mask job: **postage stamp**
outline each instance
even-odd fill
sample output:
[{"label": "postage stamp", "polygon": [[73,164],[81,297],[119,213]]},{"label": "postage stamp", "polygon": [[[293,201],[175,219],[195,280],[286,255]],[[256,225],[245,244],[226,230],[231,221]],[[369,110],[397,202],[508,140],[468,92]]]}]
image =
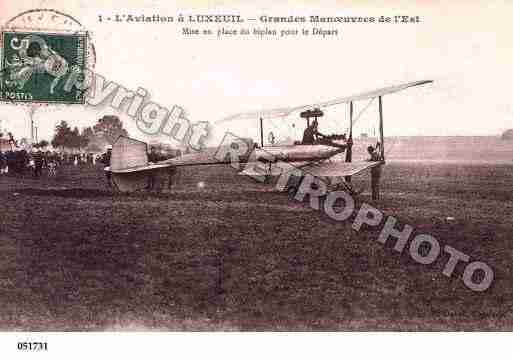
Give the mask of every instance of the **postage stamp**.
[{"label": "postage stamp", "polygon": [[65,80],[75,71],[82,72],[86,65],[87,36],[85,32],[61,33],[17,31],[3,31],[2,36],[2,47],[1,60],[2,75],[0,83],[0,98],[3,100],[19,102],[39,102],[73,104],[84,104],[84,92],[75,88],[64,90]]},{"label": "postage stamp", "polygon": [[33,106],[85,104],[85,94],[83,90],[75,88],[65,88],[66,81],[73,75],[76,81],[77,74],[82,74],[84,69],[93,69],[96,61],[96,52],[91,39],[91,35],[79,21],[71,16],[53,9],[32,9],[19,14],[7,21],[0,29],[0,101],[16,104]]}]

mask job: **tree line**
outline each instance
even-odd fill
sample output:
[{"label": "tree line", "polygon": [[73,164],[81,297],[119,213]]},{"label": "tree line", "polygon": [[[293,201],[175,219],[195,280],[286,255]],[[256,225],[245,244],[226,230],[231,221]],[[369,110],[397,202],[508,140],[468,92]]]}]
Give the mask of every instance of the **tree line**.
[{"label": "tree line", "polygon": [[[54,135],[51,144],[54,148],[67,148],[79,150],[86,148],[87,146],[94,137],[101,137],[106,143],[113,144],[120,135],[128,136],[128,132],[124,129],[121,121],[117,116],[105,115],[92,127],[86,127],[79,131],[78,127],[71,128],[66,121],[62,121],[56,126]],[[41,144],[42,141],[37,144],[40,147],[46,147]],[[44,143],[48,146],[48,141]]]}]

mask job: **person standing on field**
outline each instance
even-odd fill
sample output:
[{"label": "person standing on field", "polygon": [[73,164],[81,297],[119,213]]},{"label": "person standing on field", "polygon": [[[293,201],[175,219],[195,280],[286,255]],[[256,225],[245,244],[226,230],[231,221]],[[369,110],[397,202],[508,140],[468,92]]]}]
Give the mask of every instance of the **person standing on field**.
[{"label": "person standing on field", "polygon": [[[379,200],[380,187],[379,187],[382,169],[382,165],[380,164],[371,168],[371,179],[372,195],[372,199],[375,201]],[[373,162],[381,162],[382,160],[379,149],[381,148],[379,142],[376,147],[368,146],[367,150],[370,156],[368,161]]]},{"label": "person standing on field", "polygon": [[[113,146],[109,145],[106,147],[106,151],[102,156],[101,161],[104,166],[106,167],[110,167],[112,151],[112,147]],[[109,171],[105,171],[105,174],[107,182],[108,187],[112,187],[112,181],[111,172],[109,168]]]},{"label": "person standing on field", "polygon": [[[161,160],[161,158],[157,152],[156,153],[156,148],[152,146],[148,155],[148,163],[151,165]],[[150,170],[148,174],[148,181],[146,189],[149,190],[153,190],[155,186],[156,178],[156,170]]]},{"label": "person standing on field", "polygon": [[42,170],[44,162],[43,152],[39,149],[38,149],[32,154],[32,158],[34,163],[34,167],[33,169],[35,178],[40,178],[42,174]]}]

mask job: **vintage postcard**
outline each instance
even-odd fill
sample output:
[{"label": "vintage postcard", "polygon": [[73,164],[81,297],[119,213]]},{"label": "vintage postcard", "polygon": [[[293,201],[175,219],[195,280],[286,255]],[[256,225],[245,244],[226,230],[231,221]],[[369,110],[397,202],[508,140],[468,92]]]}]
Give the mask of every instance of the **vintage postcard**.
[{"label": "vintage postcard", "polygon": [[60,0],[1,1],[0,5],[0,331],[40,333],[32,337],[15,336],[9,350],[15,356],[28,351],[51,352],[65,343],[48,332],[143,332],[151,342],[158,332],[268,332],[334,332],[400,332],[511,331],[513,327],[513,105],[510,94],[512,54],[510,17],[513,7],[509,2],[354,1],[345,0],[252,2],[239,0],[151,1],[147,0],[68,2]]}]

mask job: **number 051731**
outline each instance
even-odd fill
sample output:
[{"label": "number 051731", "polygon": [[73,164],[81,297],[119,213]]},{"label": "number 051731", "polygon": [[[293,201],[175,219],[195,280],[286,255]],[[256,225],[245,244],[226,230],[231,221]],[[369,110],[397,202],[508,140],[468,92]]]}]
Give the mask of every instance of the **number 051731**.
[{"label": "number 051731", "polygon": [[18,342],[17,346],[18,350],[27,351],[46,351],[48,350],[48,346],[47,342]]}]

